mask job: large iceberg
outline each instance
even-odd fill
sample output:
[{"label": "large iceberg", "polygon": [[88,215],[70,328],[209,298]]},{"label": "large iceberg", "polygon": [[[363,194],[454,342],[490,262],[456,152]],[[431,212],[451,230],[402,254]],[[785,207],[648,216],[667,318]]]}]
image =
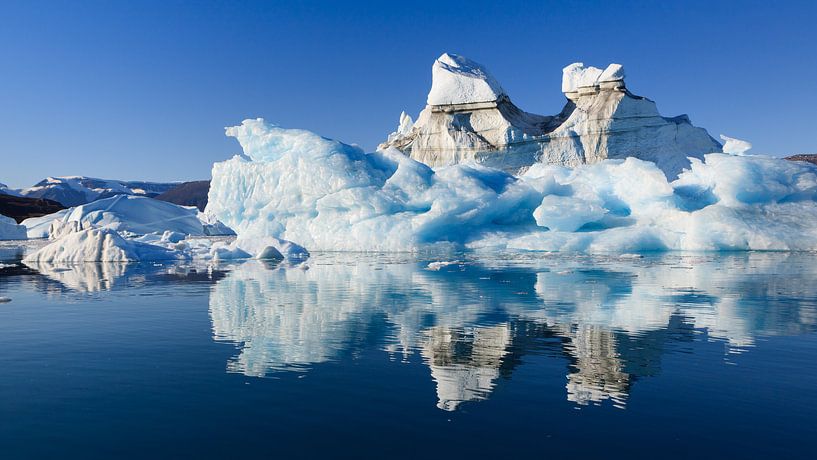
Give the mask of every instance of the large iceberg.
[{"label": "large iceberg", "polygon": [[284,129],[258,120],[244,120],[243,125],[227,129],[227,133],[240,141],[249,160],[239,156],[214,165],[207,210],[243,237],[272,236],[295,242],[309,249],[346,250],[411,250],[427,244],[465,241],[472,233],[499,224],[522,224],[530,220],[530,214],[541,199],[532,187],[504,172],[477,165],[461,166],[435,171],[393,149],[367,154],[358,148],[321,137],[308,131]]},{"label": "large iceberg", "polygon": [[516,174],[537,163],[573,166],[596,163],[608,159],[635,157],[653,162],[673,180],[689,163],[688,157],[702,158],[704,154],[721,151],[721,145],[704,130],[693,126],[685,115],[669,118],[660,115],[653,101],[633,94],[626,88],[624,68],[619,64],[610,64],[605,70],[575,62],[563,69],[562,90],[567,100],[561,112],[553,117],[526,113],[512,103],[508,95],[484,67],[461,56],[443,54],[432,66],[432,87],[425,106],[415,123],[404,112],[397,131],[391,134],[381,148],[394,147],[415,159],[434,167],[473,161]]},{"label": "large iceberg", "polygon": [[574,168],[536,163],[519,177],[472,162],[434,169],[390,148],[372,153],[302,130],[285,129],[254,118],[226,131],[238,139],[246,154],[214,165],[207,210],[246,239],[273,237],[288,240],[312,250],[414,251],[439,245],[457,248],[510,248],[547,251],[626,252],[650,250],[817,250],[817,168],[811,165],[761,157],[742,157],[715,153],[691,160],[690,167],[671,182],[655,163],[632,158],[609,160]]}]

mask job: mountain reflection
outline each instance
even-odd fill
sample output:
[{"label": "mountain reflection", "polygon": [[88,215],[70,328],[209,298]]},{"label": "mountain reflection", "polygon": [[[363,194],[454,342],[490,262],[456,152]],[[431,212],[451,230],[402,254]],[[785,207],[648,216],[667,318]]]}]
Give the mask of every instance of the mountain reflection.
[{"label": "mountain reflection", "polygon": [[817,269],[811,255],[759,254],[695,256],[664,255],[641,259],[523,255],[503,259],[485,257],[450,265],[437,272],[424,269],[426,264],[409,257],[326,254],[312,257],[307,266],[271,269],[253,261],[238,265],[213,286],[209,301],[215,340],[236,343],[240,349],[227,365],[227,371],[260,377],[283,371],[307,371],[313,366],[347,357],[362,349],[378,348],[406,363],[418,354],[435,382],[439,409],[454,410],[464,402],[485,400],[517,367],[541,356],[566,362],[566,399],[580,405],[609,403],[624,408],[636,380],[660,373],[662,356],[695,340],[722,340],[726,354],[750,349],[758,336],[803,333],[815,330],[817,287],[813,282]]}]

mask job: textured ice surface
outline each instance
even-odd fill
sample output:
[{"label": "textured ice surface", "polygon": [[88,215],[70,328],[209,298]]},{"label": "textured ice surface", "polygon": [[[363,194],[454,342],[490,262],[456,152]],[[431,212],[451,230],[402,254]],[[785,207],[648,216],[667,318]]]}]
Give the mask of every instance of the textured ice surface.
[{"label": "textured ice surface", "polygon": [[630,253],[648,250],[817,250],[817,167],[770,158],[709,154],[704,161],[693,159],[690,169],[671,182],[654,163],[632,158],[570,168],[536,164],[521,178],[480,165],[464,164],[433,169],[392,149],[368,154],[357,148],[304,131],[283,129],[256,119],[226,130],[238,139],[251,161],[239,156],[214,165],[207,211],[238,232],[240,239],[273,237],[291,241],[312,250],[415,250],[442,245],[476,248],[512,248],[553,251],[622,252]]},{"label": "textured ice surface", "polygon": [[[592,164],[607,159],[634,157],[654,162],[672,179],[689,166],[688,157],[702,158],[704,154],[721,151],[721,145],[703,129],[693,126],[687,116],[662,117],[653,101],[633,94],[624,87],[624,68],[619,64],[610,64],[604,70],[575,63],[564,68],[562,86],[567,100],[561,112],[553,117],[528,113],[517,107],[482,66],[472,63],[451,70],[442,61],[445,55],[434,64],[432,87],[427,104],[414,122],[402,113],[399,126],[380,146],[381,150],[394,147],[414,159],[433,167],[447,166],[467,162],[475,162],[516,175],[536,163],[576,166],[580,164]],[[477,97],[473,84],[483,89]]]},{"label": "textured ice surface", "polygon": [[620,64],[612,63],[604,70],[591,66],[585,67],[583,63],[574,63],[567,66],[563,69],[562,92],[574,92],[583,87],[592,87],[604,82],[620,81],[625,79],[624,67]]},{"label": "textured ice surface", "polygon": [[724,140],[723,152],[736,155],[742,155],[752,148],[752,144],[750,142],[743,140],[734,138],[721,134],[720,137],[723,142]]},{"label": "textured ice surface", "polygon": [[11,240],[26,239],[26,229],[23,225],[18,225],[14,219],[1,215],[0,216],[0,240]]},{"label": "textured ice surface", "polygon": [[65,222],[79,222],[83,225],[99,227],[137,234],[159,233],[171,231],[189,235],[223,234],[230,230],[192,207],[185,207],[150,198],[124,195],[118,195],[113,197],[92,202],[42,217],[26,219],[23,223],[28,229],[28,236],[32,238],[47,237],[52,222],[59,219]]},{"label": "textured ice surface", "polygon": [[495,101],[505,93],[498,81],[481,65],[465,57],[453,54],[444,53],[434,63],[432,67],[432,87],[427,98],[427,104],[432,105],[462,104]]},{"label": "textured ice surface", "polygon": [[25,258],[26,263],[83,262],[95,261],[104,262],[123,262],[145,260],[185,259],[185,255],[181,252],[169,250],[159,246],[139,242],[126,239],[112,229],[100,228],[91,228],[67,233]]}]

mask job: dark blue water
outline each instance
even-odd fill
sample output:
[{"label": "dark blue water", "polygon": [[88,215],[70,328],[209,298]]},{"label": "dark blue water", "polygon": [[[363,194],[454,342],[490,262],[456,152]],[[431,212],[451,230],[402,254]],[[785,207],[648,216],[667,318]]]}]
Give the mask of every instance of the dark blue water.
[{"label": "dark blue water", "polygon": [[768,458],[814,458],[817,440],[817,255],[753,253],[713,255],[669,255],[632,258],[535,255],[460,255],[436,272],[425,267],[438,256],[318,254],[298,268],[253,263],[214,266],[89,264],[67,267],[10,265],[0,268],[0,295],[12,301],[0,304],[0,458],[339,457],[529,457]]}]

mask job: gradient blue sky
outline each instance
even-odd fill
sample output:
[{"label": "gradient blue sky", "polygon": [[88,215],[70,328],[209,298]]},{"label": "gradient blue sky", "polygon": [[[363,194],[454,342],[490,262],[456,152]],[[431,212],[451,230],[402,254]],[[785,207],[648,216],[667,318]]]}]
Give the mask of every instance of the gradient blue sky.
[{"label": "gradient blue sky", "polygon": [[117,179],[186,180],[209,178],[211,164],[240,151],[238,143],[223,136],[223,128],[250,117],[262,117],[286,127],[300,127],[372,150],[396,126],[401,109],[415,116],[424,105],[433,60],[444,51],[460,53],[488,66],[520,108],[536,113],[556,114],[565,102],[560,90],[561,68],[575,60],[602,67],[614,61],[625,65],[630,90],[653,99],[666,117],[685,113],[715,136],[721,133],[753,141],[756,151],[776,155],[817,151],[817,2],[478,2],[180,2],[167,0],[159,2],[71,2],[3,1],[0,15],[0,181],[15,187],[28,186],[48,175],[85,175]]}]

